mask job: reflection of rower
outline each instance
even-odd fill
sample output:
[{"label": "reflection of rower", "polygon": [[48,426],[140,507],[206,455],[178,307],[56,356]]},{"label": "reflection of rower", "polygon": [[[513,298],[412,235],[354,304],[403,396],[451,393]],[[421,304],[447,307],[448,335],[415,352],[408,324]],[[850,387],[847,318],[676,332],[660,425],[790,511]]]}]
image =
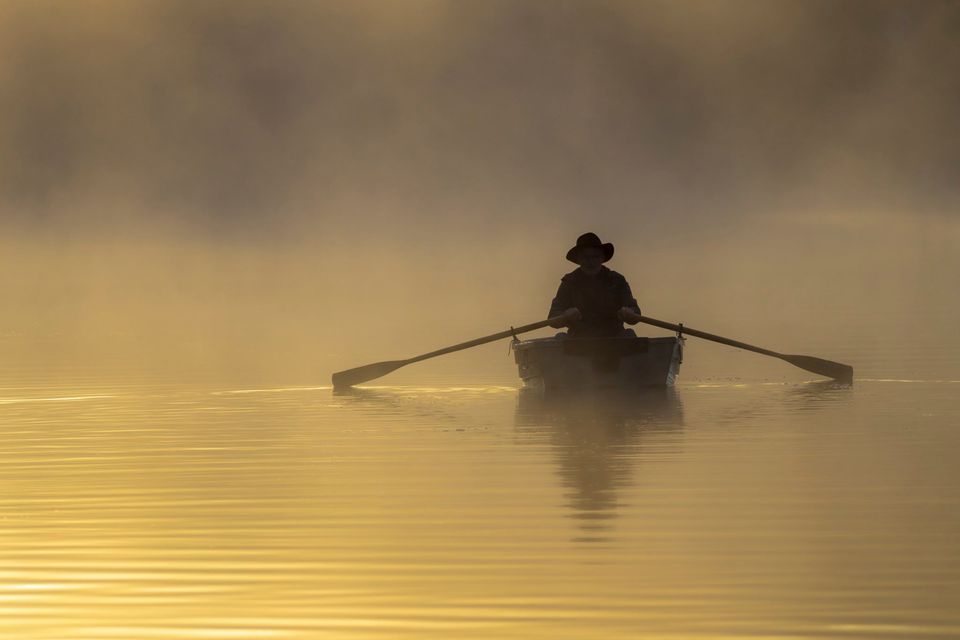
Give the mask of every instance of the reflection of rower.
[{"label": "reflection of rower", "polygon": [[567,325],[570,337],[611,337],[635,335],[633,330],[623,328],[623,323],[636,324],[640,319],[640,309],[624,276],[602,265],[614,255],[614,246],[610,243],[602,243],[595,233],[585,233],[578,238],[575,246],[567,252],[566,259],[579,265],[578,269],[564,275],[547,317],[560,319],[550,325],[559,328]]},{"label": "reflection of rower", "polygon": [[[629,397],[622,394],[599,394],[566,402],[548,401],[540,394],[522,390],[518,400],[515,423],[518,436],[522,442],[550,443],[557,465],[557,473],[564,488],[571,515],[578,523],[580,541],[602,541],[610,538],[610,531],[619,503],[618,494],[633,485],[633,464],[643,451],[644,440],[679,431],[682,427],[682,409],[679,398],[672,389],[656,389]],[[656,452],[671,452],[671,446],[664,447],[662,439],[656,446]]]}]

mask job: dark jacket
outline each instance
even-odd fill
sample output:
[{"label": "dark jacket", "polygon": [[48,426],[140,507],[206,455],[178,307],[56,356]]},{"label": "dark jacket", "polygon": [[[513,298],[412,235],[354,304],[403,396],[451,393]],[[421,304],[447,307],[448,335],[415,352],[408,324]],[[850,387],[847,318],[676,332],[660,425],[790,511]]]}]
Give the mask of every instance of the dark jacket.
[{"label": "dark jacket", "polygon": [[640,309],[625,278],[620,274],[605,267],[601,267],[601,271],[595,276],[588,275],[578,269],[565,275],[552,302],[548,317],[559,315],[571,307],[576,307],[581,313],[582,319],[571,324],[569,328],[569,335],[577,337],[609,337],[621,335],[624,323],[616,316],[621,307],[628,307],[640,314]]}]

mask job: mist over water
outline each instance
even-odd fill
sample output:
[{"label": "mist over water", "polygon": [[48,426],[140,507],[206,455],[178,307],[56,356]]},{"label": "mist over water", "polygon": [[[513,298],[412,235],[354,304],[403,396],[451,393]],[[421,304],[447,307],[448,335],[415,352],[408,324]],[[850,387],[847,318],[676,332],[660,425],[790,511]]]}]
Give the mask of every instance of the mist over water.
[{"label": "mist over water", "polygon": [[[571,241],[553,228],[540,234],[494,237],[426,235],[422,243],[397,245],[383,239],[367,240],[356,246],[328,245],[319,232],[288,243],[218,243],[166,235],[53,239],[12,235],[1,241],[8,266],[0,276],[5,294],[2,347],[7,367],[76,367],[92,370],[115,363],[151,371],[239,374],[306,384],[327,382],[331,372],[377,360],[404,358],[543,318],[561,275],[574,267],[561,258]],[[683,242],[633,231],[610,237],[619,248],[610,266],[627,276],[646,314],[774,349],[838,359],[849,346],[875,344],[881,354],[895,344],[922,344],[945,353],[956,353],[957,297],[950,295],[952,274],[959,272],[960,227],[949,218],[914,221],[884,216],[815,223],[806,215],[799,219],[757,220],[720,242],[688,237]],[[504,342],[417,365],[419,373],[458,372],[466,383],[482,371],[513,375]],[[690,366],[697,367],[697,353],[728,350],[695,341],[690,346]],[[715,374],[747,374],[721,363]],[[938,365],[933,377],[956,375]],[[897,363],[874,363],[888,370]]]},{"label": "mist over water", "polygon": [[952,326],[957,316],[956,296],[948,295],[958,263],[956,112],[959,106],[956,4],[862,2],[506,3],[93,2],[0,2],[0,217],[2,221],[3,353],[9,358],[87,366],[115,351],[149,367],[181,359],[186,366],[255,370],[305,380],[371,357],[401,357],[541,318],[567,265],[561,257],[576,235],[590,228],[618,245],[613,267],[628,276],[647,314],[786,348],[838,321],[880,341]]},{"label": "mist over water", "polygon": [[946,143],[956,131],[957,10],[953,3],[833,2],[668,2],[533,3],[371,2],[307,4],[296,2],[65,2],[3,2],[4,147],[17,152],[5,156],[3,185],[11,215],[111,226],[130,219],[171,220],[215,233],[267,230],[274,234],[311,220],[327,228],[358,231],[371,220],[401,232],[417,221],[453,231],[522,220],[531,227],[559,218],[579,225],[588,214],[619,220],[629,217],[688,221],[771,213],[792,206],[818,210],[840,206],[946,213],[955,203],[955,146]]}]

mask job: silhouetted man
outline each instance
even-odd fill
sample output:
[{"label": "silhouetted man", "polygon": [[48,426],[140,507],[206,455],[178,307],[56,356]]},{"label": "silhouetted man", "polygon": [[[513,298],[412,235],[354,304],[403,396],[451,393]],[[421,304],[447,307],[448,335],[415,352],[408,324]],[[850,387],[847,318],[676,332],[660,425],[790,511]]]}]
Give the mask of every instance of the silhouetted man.
[{"label": "silhouetted man", "polygon": [[559,328],[567,325],[570,337],[611,337],[635,335],[633,330],[623,328],[623,323],[636,324],[639,320],[640,310],[628,283],[622,275],[602,265],[614,255],[614,246],[610,243],[602,243],[595,233],[585,233],[578,238],[575,246],[567,252],[566,258],[580,267],[564,276],[551,306],[548,317],[563,316],[560,320],[550,325]]}]

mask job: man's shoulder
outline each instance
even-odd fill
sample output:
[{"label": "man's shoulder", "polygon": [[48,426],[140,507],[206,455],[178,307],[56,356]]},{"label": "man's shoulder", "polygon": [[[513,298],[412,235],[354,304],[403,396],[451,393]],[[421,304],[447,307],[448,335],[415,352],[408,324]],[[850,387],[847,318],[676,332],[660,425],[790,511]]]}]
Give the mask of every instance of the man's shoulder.
[{"label": "man's shoulder", "polygon": [[570,272],[561,277],[561,282],[570,282],[578,278],[579,268],[575,270]]}]

